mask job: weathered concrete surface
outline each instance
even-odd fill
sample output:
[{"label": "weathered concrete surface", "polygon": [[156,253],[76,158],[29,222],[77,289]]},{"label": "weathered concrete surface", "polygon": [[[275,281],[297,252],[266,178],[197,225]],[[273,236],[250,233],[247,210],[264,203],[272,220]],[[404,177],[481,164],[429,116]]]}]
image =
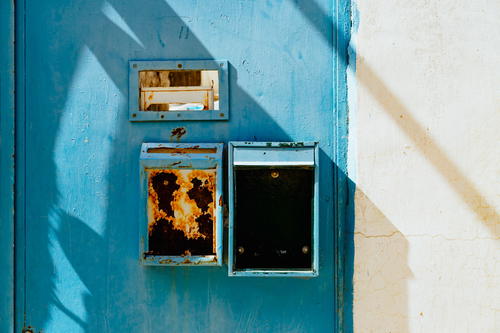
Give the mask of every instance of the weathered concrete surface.
[{"label": "weathered concrete surface", "polygon": [[351,156],[355,157],[352,166],[357,184],[356,207],[354,293],[354,326],[356,332],[500,332],[500,152],[500,73],[498,69],[500,48],[500,2],[496,0],[438,0],[416,1],[391,0],[379,1],[357,0],[359,24],[356,36],[357,56],[356,86],[351,86]]}]

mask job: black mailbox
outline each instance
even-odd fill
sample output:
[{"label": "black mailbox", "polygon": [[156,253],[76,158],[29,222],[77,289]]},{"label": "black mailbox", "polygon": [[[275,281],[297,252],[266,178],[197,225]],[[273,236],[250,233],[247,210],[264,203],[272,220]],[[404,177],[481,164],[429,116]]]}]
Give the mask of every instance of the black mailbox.
[{"label": "black mailbox", "polygon": [[267,276],[316,276],[318,272],[318,216],[317,143],[287,142],[270,143],[266,142],[231,142],[229,146],[229,198],[230,202],[229,233],[229,275],[236,276],[260,275]]}]

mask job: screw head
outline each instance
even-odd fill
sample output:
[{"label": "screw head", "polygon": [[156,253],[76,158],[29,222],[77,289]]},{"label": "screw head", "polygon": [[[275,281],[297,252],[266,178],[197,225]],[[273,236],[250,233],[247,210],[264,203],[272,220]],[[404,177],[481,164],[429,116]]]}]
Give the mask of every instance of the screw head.
[{"label": "screw head", "polygon": [[239,254],[243,254],[245,251],[245,250],[241,245],[237,250]]},{"label": "screw head", "polygon": [[276,179],[277,178],[279,177],[279,172],[275,170],[271,172],[271,177]]},{"label": "screw head", "polygon": [[304,246],[302,247],[302,251],[304,254],[308,254],[309,252],[309,247],[308,246]]}]

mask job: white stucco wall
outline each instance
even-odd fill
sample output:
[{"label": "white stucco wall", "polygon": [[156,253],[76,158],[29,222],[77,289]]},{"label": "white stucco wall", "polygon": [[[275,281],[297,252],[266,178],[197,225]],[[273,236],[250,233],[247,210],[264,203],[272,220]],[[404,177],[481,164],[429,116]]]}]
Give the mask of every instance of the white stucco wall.
[{"label": "white stucco wall", "polygon": [[355,0],[360,22],[354,37],[357,55],[355,81],[351,86],[351,116],[350,141],[352,178],[357,184],[355,218],[354,319],[355,332],[390,332],[395,333],[418,332],[500,332],[500,0]]}]

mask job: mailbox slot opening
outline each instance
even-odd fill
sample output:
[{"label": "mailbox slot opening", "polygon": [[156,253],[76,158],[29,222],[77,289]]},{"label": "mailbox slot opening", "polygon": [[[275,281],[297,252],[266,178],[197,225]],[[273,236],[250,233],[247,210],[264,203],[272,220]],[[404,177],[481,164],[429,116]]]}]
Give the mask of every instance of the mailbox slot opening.
[{"label": "mailbox slot opening", "polygon": [[219,110],[219,72],[216,70],[143,70],[139,72],[139,105],[141,111],[190,111]]},{"label": "mailbox slot opening", "polygon": [[216,149],[214,148],[198,148],[194,147],[190,148],[174,148],[160,147],[158,148],[149,148],[147,149],[147,153],[168,154],[211,154],[216,153]]}]

